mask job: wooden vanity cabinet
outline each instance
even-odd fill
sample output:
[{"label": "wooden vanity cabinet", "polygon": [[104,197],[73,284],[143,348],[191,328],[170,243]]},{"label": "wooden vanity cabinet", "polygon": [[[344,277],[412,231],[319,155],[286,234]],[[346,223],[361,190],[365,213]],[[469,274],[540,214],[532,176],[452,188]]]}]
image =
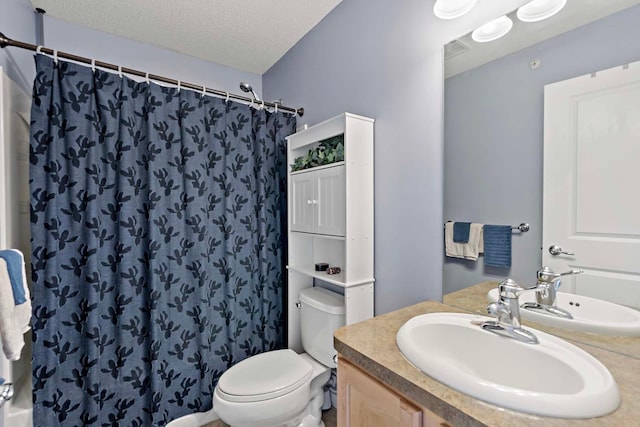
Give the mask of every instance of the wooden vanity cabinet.
[{"label": "wooden vanity cabinet", "polygon": [[447,422],[432,412],[409,401],[340,356],[338,362],[338,408],[337,427],[452,427]]}]

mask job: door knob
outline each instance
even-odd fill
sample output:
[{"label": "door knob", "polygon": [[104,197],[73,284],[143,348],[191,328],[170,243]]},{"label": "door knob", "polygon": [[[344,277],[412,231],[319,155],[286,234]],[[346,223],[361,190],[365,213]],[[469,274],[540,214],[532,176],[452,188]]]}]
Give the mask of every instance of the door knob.
[{"label": "door knob", "polygon": [[557,245],[553,245],[548,248],[550,254],[555,256],[560,255],[571,255],[569,256],[575,255],[574,253],[563,251],[561,247]]}]

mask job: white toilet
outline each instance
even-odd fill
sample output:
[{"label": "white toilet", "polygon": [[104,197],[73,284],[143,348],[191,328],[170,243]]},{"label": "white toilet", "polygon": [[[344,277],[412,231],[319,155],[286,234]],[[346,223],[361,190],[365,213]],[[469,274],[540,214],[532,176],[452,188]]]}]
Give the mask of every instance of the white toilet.
[{"label": "white toilet", "polygon": [[303,289],[299,295],[301,306],[301,334],[303,347],[306,353],[298,354],[289,349],[272,351],[256,355],[246,359],[233,366],[222,375],[216,387],[213,399],[213,409],[223,421],[234,427],[308,427],[325,426],[320,417],[324,398],[323,386],[329,380],[332,368],[336,367],[336,352],[333,346],[333,332],[344,324],[344,296],[318,287]]}]

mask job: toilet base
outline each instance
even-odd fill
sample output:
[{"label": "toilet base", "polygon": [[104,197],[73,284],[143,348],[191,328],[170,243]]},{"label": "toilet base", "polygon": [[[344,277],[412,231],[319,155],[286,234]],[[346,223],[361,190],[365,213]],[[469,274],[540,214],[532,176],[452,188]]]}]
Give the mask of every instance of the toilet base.
[{"label": "toilet base", "polygon": [[[230,412],[226,418],[224,413],[219,413],[221,419],[231,425],[231,427],[324,427],[324,423],[321,418],[322,414],[322,407],[324,400],[324,393],[323,386],[329,381],[331,374],[331,370],[318,362],[310,356],[305,353],[298,355],[307,361],[313,368],[312,378],[310,384],[302,387],[308,387],[309,392],[307,404],[303,407],[301,411],[291,417],[291,415],[277,422],[269,421],[263,422],[254,419],[248,424],[239,425],[229,421],[234,417]],[[234,404],[235,408],[234,412],[240,414],[240,411],[250,410],[252,404],[239,403],[241,404]],[[276,398],[285,400],[287,395]],[[216,400],[214,397],[214,411],[216,408]],[[257,402],[259,407],[261,402]]]},{"label": "toilet base", "polygon": [[313,379],[310,388],[310,399],[308,404],[303,413],[300,422],[294,426],[297,427],[325,427],[324,423],[321,418],[322,416],[322,408],[324,401],[324,390],[323,386],[329,381],[331,374],[330,370],[323,366],[326,371]]},{"label": "toilet base", "polygon": [[[322,386],[329,380],[330,374],[330,370],[328,375],[323,374],[320,376],[315,378],[320,385],[319,387],[312,382],[311,387],[311,391],[312,395],[309,402],[301,414],[300,414],[293,419],[283,424],[269,425],[260,425],[260,427],[326,427],[322,419],[322,407],[324,400],[324,392]],[[237,426],[230,426],[233,427],[239,427]]]}]

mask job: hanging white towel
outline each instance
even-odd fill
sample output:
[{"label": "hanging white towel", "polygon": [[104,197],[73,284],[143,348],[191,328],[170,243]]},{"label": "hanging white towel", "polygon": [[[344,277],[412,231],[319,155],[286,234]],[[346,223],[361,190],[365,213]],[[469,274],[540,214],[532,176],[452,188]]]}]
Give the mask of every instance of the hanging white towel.
[{"label": "hanging white towel", "polygon": [[24,343],[24,333],[29,330],[31,315],[31,304],[24,265],[22,267],[23,282],[26,300],[23,304],[16,305],[13,296],[13,292],[7,265],[4,259],[0,259],[0,337],[4,354],[9,360],[14,361],[19,360]]},{"label": "hanging white towel", "polygon": [[457,243],[453,241],[453,222],[447,222],[445,225],[445,248],[446,256],[450,257],[466,259],[476,261],[480,253],[483,253],[484,248],[483,237],[483,224],[471,223],[469,234],[469,239],[467,243]]}]

